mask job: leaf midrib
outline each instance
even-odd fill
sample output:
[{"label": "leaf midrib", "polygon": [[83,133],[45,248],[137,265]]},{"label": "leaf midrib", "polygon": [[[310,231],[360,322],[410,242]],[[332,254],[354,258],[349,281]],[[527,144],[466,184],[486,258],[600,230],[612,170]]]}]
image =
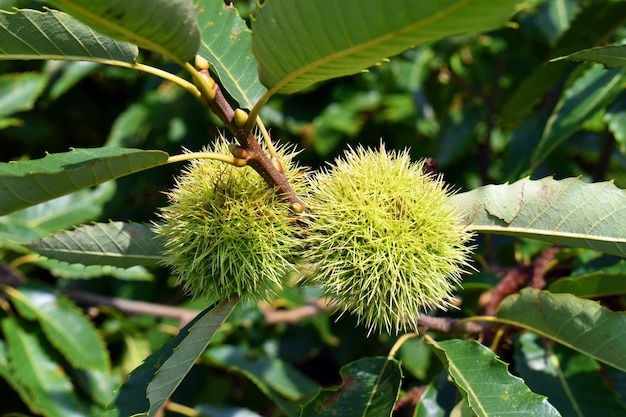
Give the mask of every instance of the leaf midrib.
[{"label": "leaf midrib", "polygon": [[354,54],[363,50],[367,50],[384,43],[405,33],[417,30],[421,27],[431,23],[436,20],[443,18],[466,5],[471,0],[462,0],[445,8],[439,11],[430,17],[396,31],[390,32],[384,35],[325,56],[301,67],[284,78],[268,90],[267,96],[274,94],[282,88],[303,75],[311,72],[315,69],[323,66],[328,63],[333,62]]}]

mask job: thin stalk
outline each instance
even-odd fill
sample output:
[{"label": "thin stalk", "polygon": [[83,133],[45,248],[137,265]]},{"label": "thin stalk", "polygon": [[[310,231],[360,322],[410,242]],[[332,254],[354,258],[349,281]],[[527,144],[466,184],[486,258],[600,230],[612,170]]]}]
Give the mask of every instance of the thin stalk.
[{"label": "thin stalk", "polygon": [[232,155],[229,155],[212,152],[191,152],[177,155],[169,157],[166,163],[174,163],[178,162],[191,160],[196,159],[209,159],[223,162],[228,163],[235,166],[240,167],[247,165],[247,161],[244,159],[238,158]]}]

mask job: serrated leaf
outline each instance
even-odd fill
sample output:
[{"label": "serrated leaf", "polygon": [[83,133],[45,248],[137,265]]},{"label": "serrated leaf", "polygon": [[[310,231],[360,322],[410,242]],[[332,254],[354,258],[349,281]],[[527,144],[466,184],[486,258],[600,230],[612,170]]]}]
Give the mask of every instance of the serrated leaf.
[{"label": "serrated leaf", "polygon": [[448,371],[452,380],[459,389],[474,413],[479,417],[499,416],[501,415],[526,417],[531,416],[543,417],[560,416],[559,412],[542,396],[534,393],[525,385],[523,380],[510,374],[507,369],[507,364],[498,359],[496,355],[486,347],[473,340],[469,341],[456,339],[438,342],[431,338],[427,337],[429,343]]},{"label": "serrated leaf", "polygon": [[237,300],[228,300],[222,302],[213,308],[206,308],[188,324],[172,339],[151,355],[137,368],[132,372],[129,378],[118,391],[116,397],[107,407],[103,417],[153,416],[170,396],[186,375],[237,304]]},{"label": "serrated leaf", "polygon": [[445,0],[434,2],[413,1],[397,2],[392,5],[386,0],[353,0],[349,1],[323,0],[303,2],[299,0],[267,1],[258,7],[252,23],[252,48],[260,64],[259,71],[261,82],[274,93],[291,93],[301,90],[318,81],[357,73],[389,57],[415,46],[465,32],[490,30],[502,25],[513,12],[514,0]]},{"label": "serrated leaf", "polygon": [[517,372],[533,390],[547,396],[552,404],[565,416],[592,417],[600,415],[604,417],[617,417],[626,415],[626,407],[620,403],[615,394],[606,385],[606,380],[601,376],[598,364],[590,357],[570,350],[558,344],[547,343],[539,336],[531,332],[520,335],[515,353],[515,368]]},{"label": "serrated leaf", "polygon": [[626,66],[626,45],[605,45],[581,50],[571,54],[552,59],[551,62],[564,60],[585,61],[599,63],[603,65],[607,68],[613,68]]},{"label": "serrated leaf", "polygon": [[118,39],[127,41],[146,49],[158,52],[170,60],[177,62],[183,62],[192,59],[198,51],[200,40],[200,35],[192,0],[141,0],[112,2],[108,0],[51,0],[50,3],[89,25],[98,31]]},{"label": "serrated leaf", "polygon": [[42,92],[48,79],[47,75],[34,73],[20,73],[18,74],[5,74],[0,76],[0,118],[21,111],[31,110],[36,100]]},{"label": "serrated leaf", "polygon": [[155,233],[146,225],[135,223],[111,222],[109,223],[97,223],[93,225],[79,227],[73,230],[60,233],[25,245],[27,247],[43,256],[71,263],[79,263],[85,265],[109,265],[121,268],[126,268],[137,265],[148,266],[155,266],[162,258],[163,238]]},{"label": "serrated leaf", "polygon": [[90,149],[75,149],[65,153],[50,154],[41,159],[8,163],[0,163],[0,215],[2,215],[55,198],[81,189],[90,187],[117,178],[164,164],[168,158],[167,153],[160,151],[147,151],[135,149],[117,148],[94,148]]},{"label": "serrated leaf", "polygon": [[198,23],[201,29],[201,42],[198,54],[211,63],[211,70],[215,72],[222,85],[241,107],[251,109],[266,91],[266,89],[259,81],[257,72],[258,63],[251,49],[251,34],[246,24],[241,18],[236,8],[227,6],[222,2],[211,0],[195,0],[195,6],[198,11]]},{"label": "serrated leaf", "polygon": [[2,330],[7,342],[9,358],[14,369],[14,373],[28,393],[28,397],[23,399],[32,411],[37,414],[42,413],[49,417],[85,417],[84,413],[80,411],[80,404],[70,380],[58,363],[54,361],[53,356],[38,329],[30,323],[22,322],[10,317],[5,317],[2,321]]},{"label": "serrated leaf", "polygon": [[334,389],[321,389],[314,399],[305,405],[302,410],[301,417],[340,415],[344,417],[356,417],[391,416],[398,397],[402,376],[400,362],[394,359],[379,357],[366,357],[343,366],[340,371],[342,379],[342,385]]},{"label": "serrated leaf", "polygon": [[546,158],[557,146],[563,142],[582,126],[584,122],[609,103],[618,95],[622,88],[622,84],[626,79],[626,72],[622,69],[607,70],[596,64],[575,81],[562,95],[553,113],[549,119],[539,143],[536,147],[533,156],[533,165],[536,166]]},{"label": "serrated leaf", "polygon": [[14,12],[0,11],[0,59],[20,60],[31,59],[53,59],[91,61],[105,63],[121,62],[127,64],[133,64],[138,54],[138,50],[136,46],[125,42],[121,42],[102,35],[67,14],[57,11],[48,11],[44,12],[26,9]]},{"label": "serrated leaf", "polygon": [[504,299],[497,310],[496,314],[499,319],[511,324],[526,328],[619,369],[626,372],[626,313],[609,311],[596,302],[581,299],[570,294],[552,294],[528,288],[523,290],[518,294],[509,296]]},{"label": "serrated leaf", "polygon": [[101,337],[97,332],[94,326],[76,306],[65,297],[43,288],[24,285],[17,289],[9,287],[5,289],[16,309],[26,318],[30,320],[37,320],[48,339],[65,357],[72,365],[78,368],[91,369],[106,372],[109,366],[108,355]]},{"label": "serrated leaf", "polygon": [[242,349],[236,346],[224,345],[208,349],[205,354],[208,359],[220,366],[243,374],[254,382],[265,392],[265,388],[258,385],[266,385],[291,401],[301,400],[304,396],[312,392],[317,388],[317,384],[284,361],[277,358],[257,357],[251,357]]},{"label": "serrated leaf", "polygon": [[576,178],[557,180],[548,177],[540,180],[522,179],[512,184],[488,185],[452,197],[452,202],[464,212],[464,221],[469,228],[477,232],[503,234],[536,239],[556,244],[583,247],[621,256],[626,256],[626,191],[617,188],[612,182],[587,184]]}]

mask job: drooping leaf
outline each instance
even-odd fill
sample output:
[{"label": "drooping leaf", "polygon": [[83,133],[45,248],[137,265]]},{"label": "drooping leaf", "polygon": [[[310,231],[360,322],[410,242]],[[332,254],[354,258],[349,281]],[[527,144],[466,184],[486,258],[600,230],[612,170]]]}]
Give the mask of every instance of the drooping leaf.
[{"label": "drooping leaf", "polygon": [[396,55],[412,47],[456,34],[474,31],[486,31],[502,25],[511,15],[515,1],[505,0],[496,2],[488,0],[446,0],[435,2],[414,1],[390,3],[384,0],[354,0],[348,1],[322,0],[303,2],[298,0],[266,1],[259,7],[253,23],[252,48],[260,64],[259,71],[261,82],[274,93],[291,93],[301,90],[318,81],[357,73],[390,56]]},{"label": "drooping leaf", "polygon": [[164,164],[169,156],[163,151],[147,151],[135,149],[115,148],[93,148],[91,149],[74,149],[65,153],[51,154],[41,159],[8,163],[0,163],[0,216],[5,214],[27,207],[85,188],[99,184],[103,182]]},{"label": "drooping leaf", "polygon": [[7,342],[7,349],[10,362],[14,369],[14,373],[19,382],[28,393],[28,397],[22,398],[33,412],[51,417],[84,417],[85,413],[81,409],[78,398],[70,380],[59,363],[54,361],[53,356],[40,331],[31,323],[19,321],[12,317],[4,317],[2,321],[2,330]]},{"label": "drooping leaf", "polygon": [[536,239],[556,244],[583,247],[621,256],[626,255],[626,192],[618,188],[611,182],[588,184],[576,178],[557,180],[548,177],[540,180],[523,179],[511,184],[483,186],[468,192],[455,195],[452,200],[464,213],[464,221],[468,227],[477,232],[503,234]]},{"label": "drooping leaf", "polygon": [[306,395],[312,392],[317,388],[317,384],[291,366],[287,363],[279,359],[263,357],[252,358],[248,356],[244,350],[236,346],[224,345],[208,349],[205,355],[212,362],[222,367],[242,373],[248,377],[256,383],[259,382],[270,387],[283,396],[292,401],[297,401],[302,399]]},{"label": "drooping leaf", "polygon": [[[626,12],[626,2],[594,2],[584,7],[574,20],[565,34],[560,37],[556,46],[544,60],[548,60],[553,57],[571,53],[581,49],[590,47],[600,40],[606,39],[610,34],[623,25],[623,17]],[[504,103],[501,114],[503,122],[507,124],[515,124],[527,116],[541,100],[545,95],[547,90],[552,88],[559,80],[570,72],[574,64],[566,61],[556,62],[545,65],[542,60],[532,73],[519,85],[515,91]]]},{"label": "drooping leaf", "polygon": [[609,311],[596,302],[581,299],[570,294],[552,294],[528,288],[523,290],[518,294],[506,297],[500,305],[496,313],[498,318],[511,324],[526,328],[619,369],[626,372],[626,313]]},{"label": "drooping leaf", "polygon": [[112,2],[108,0],[51,0],[50,3],[89,25],[98,31],[118,39],[127,41],[146,49],[158,52],[170,60],[177,62],[183,62],[192,59],[198,51],[200,40],[200,35],[192,0],[141,0]]},{"label": "drooping leaf", "polygon": [[621,84],[626,80],[626,71],[622,69],[605,70],[602,66],[595,65],[573,83],[573,85],[566,89],[561,98],[547,124],[540,141],[535,150],[533,157],[533,165],[537,165],[547,157],[558,145],[564,141],[582,126],[584,122],[609,103],[618,95],[622,88]]},{"label": "drooping leaf", "polygon": [[103,372],[107,371],[109,364],[108,355],[101,337],[97,332],[94,326],[85,316],[70,300],[47,289],[28,285],[24,285],[17,289],[9,287],[5,290],[9,295],[12,302],[21,315],[30,320],[37,320],[48,339],[65,357],[73,366],[80,368],[98,370]]},{"label": "drooping leaf", "polygon": [[617,396],[606,385],[605,379],[601,376],[598,364],[590,357],[573,351],[560,345],[547,342],[535,333],[528,332],[521,335],[518,341],[519,345],[516,351],[515,369],[533,390],[547,396],[552,404],[565,416],[593,417],[599,415],[610,417],[617,417],[626,415],[626,407],[618,401]]},{"label": "drooping leaf", "polygon": [[0,118],[7,116],[20,111],[24,111],[32,109],[36,100],[42,92],[47,82],[47,76],[43,74],[31,73],[22,73],[18,74],[5,74],[0,76]]},{"label": "drooping leaf", "polygon": [[213,308],[205,309],[180,331],[178,335],[172,339],[151,355],[137,368],[132,372],[129,378],[118,391],[116,397],[107,407],[103,417],[148,416],[154,416],[161,406],[171,395],[190,369],[237,304],[237,300],[228,300],[222,302]]},{"label": "drooping leaf", "polygon": [[551,61],[569,60],[580,61],[588,61],[602,64],[607,68],[613,68],[626,66],[626,45],[605,45],[586,49],[564,56],[552,59]]},{"label": "drooping leaf", "polygon": [[301,417],[340,415],[345,417],[360,416],[391,416],[395,404],[398,397],[402,376],[400,364],[397,360],[380,357],[366,357],[346,365],[341,368],[342,385],[338,388],[328,389],[321,389],[314,399],[305,405],[302,410]]},{"label": "drooping leaf", "polygon": [[447,369],[452,380],[462,393],[472,411],[479,417],[484,417],[504,415],[511,416],[535,416],[539,417],[560,416],[559,412],[542,396],[534,393],[525,385],[523,380],[510,374],[507,369],[507,364],[498,359],[496,355],[486,347],[473,340],[469,341],[457,339],[438,342],[431,338],[427,337],[436,354]]},{"label": "drooping leaf", "polygon": [[85,265],[109,265],[121,268],[126,268],[137,265],[148,266],[155,266],[162,258],[162,237],[154,233],[148,226],[136,223],[111,222],[109,223],[97,223],[93,225],[79,227],[71,231],[63,232],[26,245],[30,249],[44,256],[70,263],[79,263]]},{"label": "drooping leaf", "polygon": [[138,53],[137,47],[129,43],[118,41],[102,35],[67,14],[57,11],[47,11],[43,12],[25,9],[14,12],[8,12],[0,10],[0,59],[20,60],[31,59],[53,59],[91,61],[95,62],[108,63],[120,62],[128,64],[134,63]]},{"label": "drooping leaf", "polygon": [[227,6],[222,2],[211,0],[195,0],[195,6],[198,11],[198,23],[200,27],[202,40],[198,54],[211,63],[211,70],[215,72],[222,85],[231,96],[238,102],[241,107],[250,109],[261,97],[267,89],[259,82],[257,70],[258,63],[251,50],[251,35],[249,30],[236,9],[231,5]]}]

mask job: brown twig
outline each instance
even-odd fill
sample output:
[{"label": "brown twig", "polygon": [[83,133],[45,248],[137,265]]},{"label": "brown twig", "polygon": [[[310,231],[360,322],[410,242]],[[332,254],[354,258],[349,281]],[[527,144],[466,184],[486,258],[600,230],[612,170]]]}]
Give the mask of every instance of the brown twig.
[{"label": "brown twig", "polygon": [[63,293],[70,298],[80,303],[91,305],[113,307],[123,312],[131,314],[141,314],[167,318],[176,318],[182,323],[181,327],[193,319],[200,311],[165,305],[134,300],[130,300],[113,297],[109,297],[74,289],[69,289]]},{"label": "brown twig", "polygon": [[279,161],[270,159],[255,136],[252,132],[248,132],[242,127],[238,127],[234,119],[235,111],[231,106],[220,89],[219,85],[212,80],[208,70],[200,70],[199,75],[206,78],[211,81],[205,84],[211,85],[214,93],[213,98],[209,97],[205,97],[205,102],[212,112],[216,114],[219,118],[234,135],[240,145],[246,152],[246,159],[251,167],[261,175],[268,185],[277,187],[279,191],[290,204],[294,211],[300,211],[304,210],[304,204],[292,189],[283,171]]}]

